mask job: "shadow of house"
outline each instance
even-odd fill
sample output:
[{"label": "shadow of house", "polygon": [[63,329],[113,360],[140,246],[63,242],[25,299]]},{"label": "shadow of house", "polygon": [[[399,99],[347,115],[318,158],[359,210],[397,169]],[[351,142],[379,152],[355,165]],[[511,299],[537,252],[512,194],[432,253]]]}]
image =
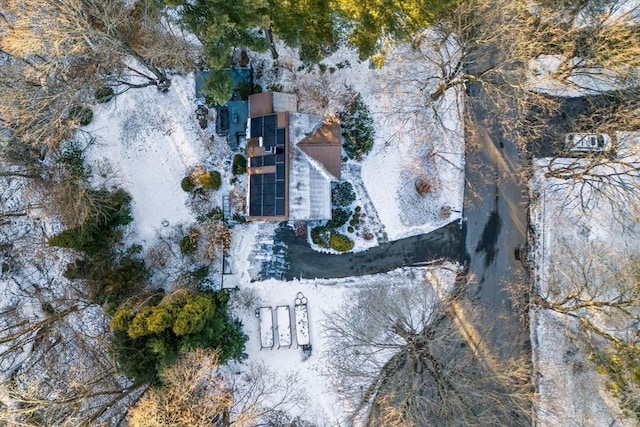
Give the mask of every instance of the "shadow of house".
[{"label": "shadow of house", "polygon": [[[227,137],[227,141],[231,148],[238,148],[246,137],[246,125],[248,117],[248,111],[249,107],[248,98],[253,87],[253,69],[244,67],[246,68],[231,68],[227,69],[232,79],[232,95],[228,102],[224,105],[215,105],[216,113],[216,134],[223,137]],[[195,78],[196,90],[196,98],[200,104],[207,104],[204,92],[205,81],[210,75],[210,70],[197,71]]]},{"label": "shadow of house", "polygon": [[247,146],[248,168],[248,221],[322,220],[331,218],[331,182],[340,180],[341,158],[341,132],[338,120],[334,117],[325,118],[309,114],[297,113],[297,102],[295,95],[269,92],[249,96],[249,113]]}]

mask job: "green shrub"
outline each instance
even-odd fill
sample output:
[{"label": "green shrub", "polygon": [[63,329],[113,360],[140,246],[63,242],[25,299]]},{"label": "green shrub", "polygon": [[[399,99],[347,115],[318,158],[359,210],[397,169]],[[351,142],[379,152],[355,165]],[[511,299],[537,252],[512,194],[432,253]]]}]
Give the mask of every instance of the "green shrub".
[{"label": "green shrub", "polygon": [[358,212],[354,212],[354,213],[350,221],[349,222],[350,226],[355,226],[359,223],[360,219],[360,216]]},{"label": "green shrub", "polygon": [[351,225],[347,227],[347,231],[350,233],[354,233],[355,229],[354,231],[353,225],[352,227]]},{"label": "green shrub", "polygon": [[315,227],[311,230],[311,238],[313,243],[323,248],[330,248],[331,231],[329,227],[323,226],[319,226]]},{"label": "green shrub", "polygon": [[347,210],[341,208],[337,208],[332,210],[332,219],[327,222],[326,226],[333,229],[338,228],[344,225],[348,221],[352,214]]},{"label": "green shrub", "polygon": [[252,87],[250,83],[244,82],[240,82],[237,87],[238,93],[243,100],[246,100],[252,93]]},{"label": "green shrub", "polygon": [[219,207],[216,207],[210,210],[207,214],[203,215],[197,217],[197,221],[203,223],[201,222],[205,222],[209,220],[219,221],[223,221],[224,219],[224,214],[223,210]]},{"label": "green shrub", "polygon": [[91,190],[90,194],[93,199],[93,210],[84,223],[53,236],[48,241],[49,245],[73,249],[84,252],[90,255],[97,253],[105,249],[119,237],[118,226],[126,225],[132,221],[130,206],[131,196],[123,190],[110,191],[103,189],[99,190]]},{"label": "green shrub", "polygon": [[183,255],[187,255],[195,253],[197,249],[197,245],[198,241],[197,236],[191,234],[186,236],[181,239],[180,244],[180,250]]},{"label": "green shrub", "polygon": [[192,192],[195,188],[195,184],[191,178],[190,176],[187,176],[182,179],[181,184],[181,188],[186,192]]},{"label": "green shrub", "polygon": [[246,223],[247,221],[246,217],[243,215],[238,213],[234,213],[232,216],[232,219],[237,222],[240,223]]},{"label": "green shrub", "polygon": [[144,288],[149,274],[144,261],[140,256],[141,249],[140,245],[131,245],[122,255],[116,255],[110,251],[106,251],[81,258],[68,265],[64,273],[65,277],[71,280],[83,280],[89,295],[89,300],[93,303],[103,306],[108,314],[113,314],[120,303],[128,298],[141,292]]},{"label": "green shrub", "polygon": [[96,89],[96,90],[94,95],[97,102],[101,103],[105,103],[110,101],[114,96],[115,93],[113,87],[103,86]]},{"label": "green shrub", "polygon": [[71,141],[65,144],[61,154],[58,159],[58,163],[63,163],[74,178],[87,178],[90,174],[90,168],[85,167],[85,161],[83,152],[80,146],[75,141]]},{"label": "green shrub", "polygon": [[245,173],[246,173],[247,160],[244,156],[240,154],[236,154],[233,158],[232,171],[233,175],[241,175]]},{"label": "green shrub", "polygon": [[362,207],[358,205],[357,207],[356,205],[355,211],[356,213],[360,213],[362,208],[360,208]]},{"label": "green shrub", "polygon": [[336,232],[332,232],[330,239],[330,247],[335,250],[341,252],[346,252],[352,249],[355,243],[348,237],[342,234]]},{"label": "green shrub", "polygon": [[221,364],[230,359],[245,359],[244,348],[247,338],[242,329],[242,325],[238,320],[231,317],[228,307],[228,297],[223,292],[201,291],[192,291],[181,289],[165,296],[159,295],[153,298],[147,298],[144,306],[121,306],[114,314],[110,323],[114,336],[112,343],[112,351],[118,361],[118,365],[123,372],[139,382],[154,383],[163,369],[171,365],[179,354],[198,348],[215,348],[219,350]]},{"label": "green shrub", "polygon": [[353,187],[351,183],[347,181],[343,181],[332,185],[332,202],[333,206],[338,207],[346,207],[351,205],[355,201],[356,197]]},{"label": "green shrub", "polygon": [[373,125],[373,121],[368,108],[361,98],[360,94],[356,94],[350,103],[348,103],[343,111],[339,113],[344,141],[343,147],[349,158],[355,159],[359,159],[370,151],[373,146],[375,133]]},{"label": "green shrub", "polygon": [[220,187],[221,183],[221,177],[219,172],[215,171],[208,171],[198,177],[198,181],[202,188],[216,190]]},{"label": "green shrub", "polygon": [[80,126],[85,126],[92,122],[93,116],[93,112],[90,108],[80,105],[74,105],[69,109],[68,114],[68,118],[78,122]]}]

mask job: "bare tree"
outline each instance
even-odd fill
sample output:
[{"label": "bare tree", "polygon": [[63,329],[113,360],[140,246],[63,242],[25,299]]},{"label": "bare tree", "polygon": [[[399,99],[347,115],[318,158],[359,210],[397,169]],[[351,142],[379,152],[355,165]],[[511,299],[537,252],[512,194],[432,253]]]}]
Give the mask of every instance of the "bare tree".
[{"label": "bare tree", "polygon": [[363,416],[366,425],[415,426],[434,424],[441,425],[490,425],[495,424],[528,425],[531,394],[528,385],[529,365],[524,359],[504,357],[499,367],[493,360],[493,356],[483,343],[486,338],[485,333],[468,334],[465,329],[482,323],[474,321],[474,311],[469,304],[462,305],[435,280],[417,285],[394,285],[386,283],[361,291],[354,304],[333,312],[324,326],[326,335],[335,342],[331,365],[343,394],[353,400],[358,410],[355,416]]},{"label": "bare tree", "polygon": [[553,257],[545,261],[548,271],[548,278],[544,286],[539,290],[535,301],[539,307],[551,310],[575,318],[579,324],[590,332],[595,333],[614,343],[623,342],[633,342],[637,339],[635,333],[640,322],[640,288],[637,283],[640,261],[637,256],[630,253],[624,253],[617,249],[601,243],[573,244],[561,244],[553,250]]},{"label": "bare tree", "polygon": [[129,412],[130,425],[137,427],[150,426],[215,426],[219,425],[234,426],[246,426],[253,425],[276,411],[288,410],[301,403],[298,392],[292,385],[294,378],[286,378],[280,381],[274,379],[272,374],[264,365],[251,365],[248,370],[239,377],[227,372],[229,368],[224,368],[219,365],[217,352],[210,350],[200,349],[185,354],[171,367],[163,371],[161,375],[162,385],[150,389]]},{"label": "bare tree", "polygon": [[157,2],[141,0],[129,4],[120,0],[99,1],[57,0],[43,4],[37,0],[17,1],[11,0],[0,4],[0,49],[2,53],[2,77],[0,87],[0,118],[19,140],[33,145],[44,144],[55,146],[70,136],[74,127],[86,120],[87,113],[78,107],[90,102],[96,89],[105,86],[123,89],[153,85],[164,91],[171,85],[165,69],[182,70],[193,66],[197,48],[189,43],[171,27]]},{"label": "bare tree", "polygon": [[639,418],[640,402],[638,391],[640,387],[640,378],[633,375],[640,367],[640,337],[637,332],[640,321],[640,311],[639,262],[637,254],[608,244],[596,243],[576,244],[562,243],[552,250],[553,256],[545,259],[543,264],[547,272],[545,281],[538,284],[535,301],[537,309],[550,310],[571,319],[572,330],[577,333],[581,348],[588,356],[588,360],[595,364],[597,371],[607,379],[607,388],[619,401],[621,409],[626,416]]}]

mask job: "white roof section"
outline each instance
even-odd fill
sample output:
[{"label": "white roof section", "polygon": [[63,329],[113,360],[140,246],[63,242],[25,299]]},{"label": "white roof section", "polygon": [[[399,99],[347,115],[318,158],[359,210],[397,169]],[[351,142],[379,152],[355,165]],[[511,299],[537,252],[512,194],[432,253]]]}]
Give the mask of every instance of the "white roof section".
[{"label": "white roof section", "polygon": [[272,102],[273,106],[273,110],[275,113],[282,112],[297,112],[297,96],[294,94],[283,93],[277,92],[273,92],[273,98]]},{"label": "white roof section", "polygon": [[289,182],[289,220],[318,220],[331,219],[331,186],[332,176],[317,162],[312,159],[298,148],[297,144],[301,142],[317,128],[322,122],[323,118],[319,116],[297,113],[290,113],[289,118],[290,155]]}]

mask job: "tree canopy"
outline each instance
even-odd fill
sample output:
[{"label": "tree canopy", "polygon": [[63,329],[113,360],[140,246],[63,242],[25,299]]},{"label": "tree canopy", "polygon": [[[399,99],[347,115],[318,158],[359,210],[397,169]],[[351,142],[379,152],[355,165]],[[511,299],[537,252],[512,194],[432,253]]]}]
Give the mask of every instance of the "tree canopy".
[{"label": "tree canopy", "polygon": [[131,377],[141,382],[156,382],[162,370],[173,364],[180,353],[199,348],[217,348],[222,363],[230,359],[240,359],[244,357],[244,344],[248,337],[243,333],[241,323],[231,317],[227,309],[228,296],[224,293],[208,291],[193,291],[182,289],[164,296],[156,295],[146,299],[141,304],[120,306],[113,316],[110,324],[115,336],[113,350],[122,370]]}]

